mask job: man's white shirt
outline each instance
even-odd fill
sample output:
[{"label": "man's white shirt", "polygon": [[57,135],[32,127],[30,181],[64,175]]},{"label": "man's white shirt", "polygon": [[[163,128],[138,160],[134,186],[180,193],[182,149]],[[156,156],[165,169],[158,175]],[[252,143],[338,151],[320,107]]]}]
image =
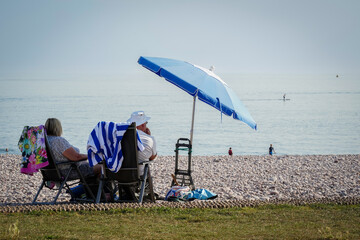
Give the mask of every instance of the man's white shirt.
[{"label": "man's white shirt", "polygon": [[[146,161],[148,161],[150,157],[157,154],[156,146],[156,142],[154,137],[149,135],[144,132],[140,130],[137,130],[142,143],[145,148],[143,151],[138,151],[138,158],[139,162]],[[144,166],[142,165],[139,166],[140,175],[143,175],[144,170]]]}]

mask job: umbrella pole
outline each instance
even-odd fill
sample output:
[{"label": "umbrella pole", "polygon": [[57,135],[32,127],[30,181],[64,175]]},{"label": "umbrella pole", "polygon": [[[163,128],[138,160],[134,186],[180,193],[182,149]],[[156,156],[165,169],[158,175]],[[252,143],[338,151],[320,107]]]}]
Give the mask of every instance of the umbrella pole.
[{"label": "umbrella pole", "polygon": [[193,100],[193,104],[192,119],[191,127],[190,136],[190,142],[192,146],[193,143],[193,134],[194,124],[195,110],[195,106],[197,94],[197,92],[194,96]]}]

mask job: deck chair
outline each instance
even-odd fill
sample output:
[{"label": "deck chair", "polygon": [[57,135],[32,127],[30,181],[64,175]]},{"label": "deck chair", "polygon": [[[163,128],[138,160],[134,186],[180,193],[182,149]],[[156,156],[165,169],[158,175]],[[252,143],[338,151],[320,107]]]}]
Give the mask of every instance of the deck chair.
[{"label": "deck chair", "polygon": [[[71,199],[75,201],[95,202],[96,198],[95,197],[90,190],[90,188],[85,178],[78,168],[75,162],[71,162],[57,163],[54,160],[54,156],[49,145],[46,134],[45,135],[45,143],[46,149],[49,165],[45,167],[40,169],[43,178],[40,186],[31,204],[55,204],[62,190],[66,189],[67,192],[71,195]],[[50,189],[57,190],[57,193],[52,202],[38,202],[36,201],[40,193],[44,186],[48,186]],[[88,198],[81,199],[76,197],[73,192],[71,187],[78,184],[82,184],[87,190]],[[70,165],[69,170],[63,175],[59,169],[59,165]],[[75,171],[79,174],[80,178],[74,179],[69,178],[71,171]],[[46,183],[52,183],[55,187],[50,186]]]},{"label": "deck chair", "polygon": [[[123,156],[123,161],[121,167],[118,172],[111,171],[105,164],[105,159],[101,163],[103,167],[99,186],[97,194],[96,202],[109,201],[106,197],[106,190],[110,197],[110,201],[115,202],[135,202],[142,203],[144,199],[145,191],[149,192],[150,201],[155,203],[155,198],[153,188],[153,184],[148,161],[140,163],[138,161],[138,154],[137,137],[136,124],[132,123],[127,129],[122,138],[121,143],[121,148]],[[144,164],[144,172],[143,176],[140,176],[139,171],[139,166]],[[113,197],[117,194],[117,198]]]}]

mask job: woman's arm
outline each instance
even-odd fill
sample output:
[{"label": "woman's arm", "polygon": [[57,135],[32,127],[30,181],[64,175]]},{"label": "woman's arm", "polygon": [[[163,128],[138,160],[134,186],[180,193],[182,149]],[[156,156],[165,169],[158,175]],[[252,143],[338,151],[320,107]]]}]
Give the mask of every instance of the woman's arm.
[{"label": "woman's arm", "polygon": [[68,159],[71,161],[78,161],[87,159],[87,155],[85,154],[81,154],[77,152],[76,152],[74,148],[70,147],[71,148],[66,149],[62,154]]}]

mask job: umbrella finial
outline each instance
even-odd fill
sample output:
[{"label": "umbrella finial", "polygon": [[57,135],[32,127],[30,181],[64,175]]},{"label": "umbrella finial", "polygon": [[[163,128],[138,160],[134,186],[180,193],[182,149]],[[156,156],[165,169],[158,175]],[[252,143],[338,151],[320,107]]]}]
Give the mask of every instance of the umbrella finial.
[{"label": "umbrella finial", "polygon": [[209,70],[213,72],[215,68],[214,66],[210,66]]}]

